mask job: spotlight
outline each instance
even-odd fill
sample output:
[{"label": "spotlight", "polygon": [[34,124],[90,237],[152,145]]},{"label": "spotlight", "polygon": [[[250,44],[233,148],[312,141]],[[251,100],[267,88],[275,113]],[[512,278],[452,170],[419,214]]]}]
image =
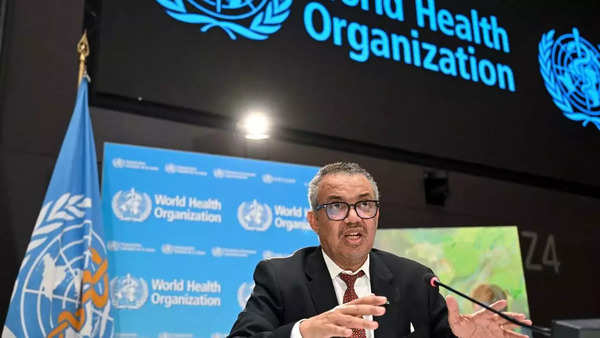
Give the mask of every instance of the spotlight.
[{"label": "spotlight", "polygon": [[245,132],[245,138],[253,140],[260,140],[270,138],[268,133],[270,125],[268,119],[264,114],[260,113],[251,113],[242,121],[241,126]]}]

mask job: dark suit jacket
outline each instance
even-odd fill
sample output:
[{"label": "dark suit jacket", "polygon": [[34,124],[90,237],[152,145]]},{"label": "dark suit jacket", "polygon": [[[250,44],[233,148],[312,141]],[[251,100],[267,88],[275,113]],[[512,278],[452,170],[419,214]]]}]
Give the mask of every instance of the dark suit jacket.
[{"label": "dark suit jacket", "polygon": [[[333,285],[322,255],[320,247],[309,247],[297,251],[290,257],[265,260],[258,264],[254,274],[255,286],[245,308],[239,315],[231,330],[229,337],[276,337],[289,338],[293,326],[298,320],[316,315],[329,310],[338,305]],[[438,291],[427,284],[423,277],[430,269],[416,262],[374,248],[370,253],[370,267],[371,289],[374,294],[387,297],[390,303],[386,308],[386,314],[373,319],[379,322],[379,328],[375,330],[375,338],[422,337],[432,337],[439,338],[454,337],[449,328],[445,301]],[[410,322],[416,331],[410,334]]]}]

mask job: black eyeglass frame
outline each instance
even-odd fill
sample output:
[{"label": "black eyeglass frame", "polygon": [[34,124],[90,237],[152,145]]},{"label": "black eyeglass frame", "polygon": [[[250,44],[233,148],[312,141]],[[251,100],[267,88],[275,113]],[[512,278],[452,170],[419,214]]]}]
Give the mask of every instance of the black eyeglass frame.
[{"label": "black eyeglass frame", "polygon": [[[325,213],[330,220],[337,221],[345,220],[348,216],[351,208],[353,208],[358,217],[362,219],[370,219],[374,218],[377,214],[381,206],[381,202],[378,200],[360,200],[353,204],[348,203],[344,201],[336,201],[322,204],[315,206],[315,212],[325,208]],[[347,205],[346,213],[344,217],[340,219],[335,219],[331,218],[328,212],[326,206],[334,204],[341,204],[339,203]],[[375,202],[376,210],[373,216],[369,217],[362,217],[357,210],[357,204],[365,202]]]}]

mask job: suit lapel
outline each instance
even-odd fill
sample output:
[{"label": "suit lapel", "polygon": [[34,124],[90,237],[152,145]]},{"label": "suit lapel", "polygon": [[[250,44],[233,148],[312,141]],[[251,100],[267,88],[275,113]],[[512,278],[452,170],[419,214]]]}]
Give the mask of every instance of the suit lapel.
[{"label": "suit lapel", "polygon": [[338,305],[332,281],[323,258],[320,247],[319,247],[308,255],[305,270],[308,280],[308,286],[317,315],[329,310]]},{"label": "suit lapel", "polygon": [[386,308],[386,313],[382,316],[373,317],[379,323],[379,327],[375,332],[375,337],[389,337],[393,336],[396,325],[396,321],[399,320],[397,310],[398,302],[392,283],[394,276],[377,252],[372,250],[370,254],[370,267],[371,289],[372,293],[379,296],[386,296],[390,303]]}]

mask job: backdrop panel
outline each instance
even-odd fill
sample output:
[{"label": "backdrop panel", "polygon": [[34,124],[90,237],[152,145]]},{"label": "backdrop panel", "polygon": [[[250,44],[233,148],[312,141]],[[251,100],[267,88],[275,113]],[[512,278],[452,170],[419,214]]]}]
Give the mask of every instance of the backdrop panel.
[{"label": "backdrop panel", "polygon": [[111,297],[115,308],[117,337],[222,337],[228,332],[238,313],[244,306],[253,286],[252,273],[258,261],[265,258],[289,255],[298,248],[309,245],[316,245],[318,241],[305,219],[305,213],[309,207],[306,196],[307,184],[318,168],[304,166],[107,143],[104,151],[103,188],[103,210],[111,276]]},{"label": "backdrop panel", "polygon": [[[444,228],[387,229],[379,230],[375,242],[375,247],[418,261],[432,268],[441,281],[486,303],[501,299],[508,299],[508,311],[524,313],[529,316],[529,308],[517,229],[517,226],[500,226],[498,227],[466,227]],[[462,313],[469,313],[477,309],[469,301],[456,296]],[[444,296],[449,293],[444,289],[439,289]]]}]

